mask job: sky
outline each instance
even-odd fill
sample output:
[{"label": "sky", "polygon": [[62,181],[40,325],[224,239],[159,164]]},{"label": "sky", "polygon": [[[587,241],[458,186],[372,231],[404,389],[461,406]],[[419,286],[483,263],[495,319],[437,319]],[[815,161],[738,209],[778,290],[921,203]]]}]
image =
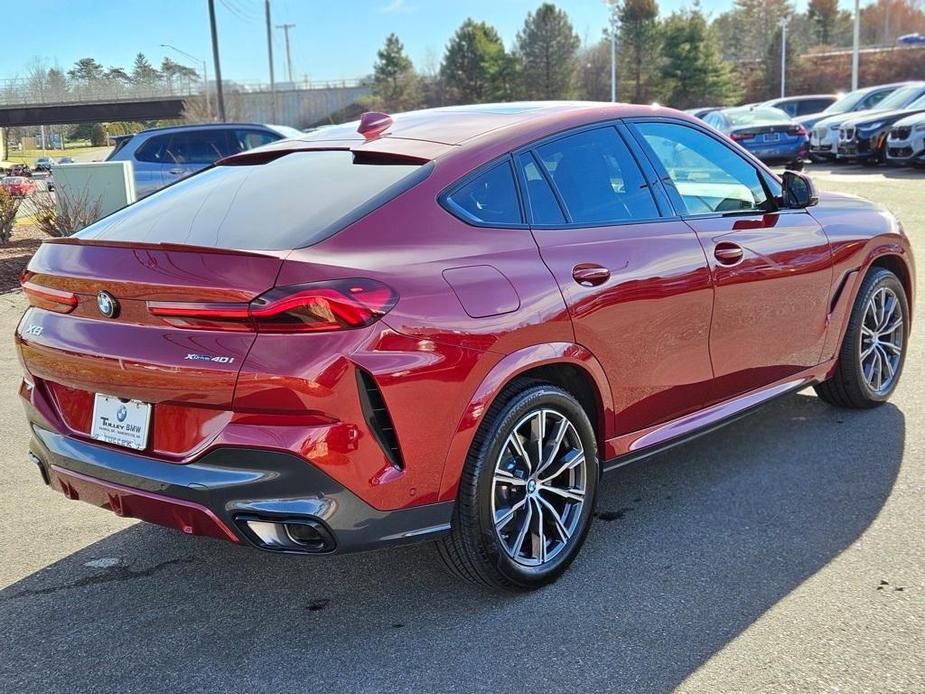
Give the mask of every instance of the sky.
[{"label": "sky", "polygon": [[[448,38],[468,16],[495,25],[507,45],[512,45],[528,11],[538,8],[542,0],[354,0],[271,0],[273,24],[291,23],[290,39],[294,78],[320,81],[358,78],[370,73],[378,50],[390,32],[398,33],[417,69],[437,68]],[[92,56],[105,66],[130,67],[136,53],[140,51],[156,64],[165,56],[198,69],[201,63],[159,46],[166,43],[207,62],[209,73],[213,76],[207,0],[43,0],[40,12],[34,3],[11,1],[4,11],[5,28],[0,64],[0,80],[24,76],[35,57],[67,69],[79,58]],[[269,80],[263,0],[215,0],[223,79],[265,82]],[[559,0],[555,3],[569,14],[574,27],[584,42],[599,38],[609,16],[603,0]],[[287,79],[283,31],[273,29],[274,63],[278,82]],[[732,0],[702,0],[701,7],[712,16],[732,6]],[[692,5],[690,0],[659,0],[662,14]],[[797,8],[804,8],[807,0],[797,0]],[[843,6],[854,5],[850,0],[840,0]]]}]

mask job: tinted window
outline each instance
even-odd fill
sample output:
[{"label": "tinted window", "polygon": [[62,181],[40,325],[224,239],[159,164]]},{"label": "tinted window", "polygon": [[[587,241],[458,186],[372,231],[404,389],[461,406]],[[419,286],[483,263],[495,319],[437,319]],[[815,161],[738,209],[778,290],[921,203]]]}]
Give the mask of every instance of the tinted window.
[{"label": "tinted window", "polygon": [[693,128],[669,123],[640,123],[635,126],[663,165],[689,213],[695,214],[766,209],[769,201],[757,169],[739,155],[729,146]]},{"label": "tinted window", "polygon": [[655,218],[658,212],[647,184],[627,147],[614,129],[609,127],[583,132],[563,138],[537,148],[536,153],[555,185],[573,223],[591,224]]},{"label": "tinted window", "polygon": [[244,151],[258,147],[280,139],[280,136],[270,132],[254,130],[235,130],[233,136],[234,140],[232,144],[236,151]]},{"label": "tinted window", "polygon": [[527,195],[532,215],[533,225],[556,225],[565,223],[565,219],[561,209],[545,177],[536,162],[532,154],[528,153],[519,155],[519,163],[526,185]]},{"label": "tinted window", "polygon": [[875,107],[891,93],[890,91],[880,91],[872,93],[865,98],[863,104],[865,109],[869,109]]},{"label": "tinted window", "polygon": [[817,113],[822,111],[834,101],[830,99],[814,99],[801,102],[800,103],[795,115],[799,116]]},{"label": "tinted window", "polygon": [[447,201],[456,211],[472,221],[488,224],[522,224],[522,218],[512,169],[508,160],[471,179],[471,180],[448,195]]},{"label": "tinted window", "polygon": [[318,242],[416,183],[430,168],[403,160],[399,163],[367,163],[346,150],[293,152],[263,164],[212,167],[170,186],[101,220],[79,233],[79,237],[145,242],[175,243],[234,249],[279,250],[301,247]]},{"label": "tinted window", "polygon": [[138,161],[157,163],[163,163],[165,160],[165,155],[170,139],[170,135],[156,135],[144,142],[135,153],[135,157]]},{"label": "tinted window", "polygon": [[232,151],[229,141],[229,131],[222,129],[184,131],[154,136],[140,146],[134,157],[140,161],[167,164],[210,164],[237,151]]}]

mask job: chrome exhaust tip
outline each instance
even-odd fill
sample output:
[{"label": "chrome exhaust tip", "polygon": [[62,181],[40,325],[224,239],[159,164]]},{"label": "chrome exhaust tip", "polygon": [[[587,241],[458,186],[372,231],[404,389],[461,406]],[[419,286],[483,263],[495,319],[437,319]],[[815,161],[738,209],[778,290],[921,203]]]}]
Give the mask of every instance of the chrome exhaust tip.
[{"label": "chrome exhaust tip", "polygon": [[238,525],[253,542],[262,548],[275,551],[309,553],[321,553],[333,551],[335,544],[333,537],[328,529],[319,521],[306,518],[267,518],[252,516],[238,516],[234,519]]}]

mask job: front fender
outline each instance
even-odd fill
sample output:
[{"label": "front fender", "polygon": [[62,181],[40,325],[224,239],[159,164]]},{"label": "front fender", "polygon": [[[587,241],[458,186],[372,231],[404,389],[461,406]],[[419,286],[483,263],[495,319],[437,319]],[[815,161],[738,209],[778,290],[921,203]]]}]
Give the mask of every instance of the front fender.
[{"label": "front fender", "polygon": [[453,500],[456,496],[463,466],[478,428],[491,404],[501,391],[515,378],[534,368],[554,364],[568,364],[580,368],[590,377],[596,388],[601,405],[603,420],[599,438],[603,440],[612,435],[614,411],[611,389],[602,366],[590,351],[575,343],[557,342],[529,346],[516,351],[501,359],[489,372],[476,390],[462,416],[451,440],[440,486],[439,501]]}]

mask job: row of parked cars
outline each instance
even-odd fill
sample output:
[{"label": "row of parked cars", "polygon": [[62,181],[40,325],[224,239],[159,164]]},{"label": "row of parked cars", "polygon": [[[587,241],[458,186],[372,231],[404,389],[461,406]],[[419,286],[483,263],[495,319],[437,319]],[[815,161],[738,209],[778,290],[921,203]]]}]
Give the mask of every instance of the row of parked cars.
[{"label": "row of parked cars", "polygon": [[733,108],[702,108],[689,111],[724,133],[764,161],[797,161],[807,157],[815,161],[851,161],[871,165],[883,163],[925,165],[925,82],[911,81],[866,87],[843,95],[812,95],[784,98]]}]

